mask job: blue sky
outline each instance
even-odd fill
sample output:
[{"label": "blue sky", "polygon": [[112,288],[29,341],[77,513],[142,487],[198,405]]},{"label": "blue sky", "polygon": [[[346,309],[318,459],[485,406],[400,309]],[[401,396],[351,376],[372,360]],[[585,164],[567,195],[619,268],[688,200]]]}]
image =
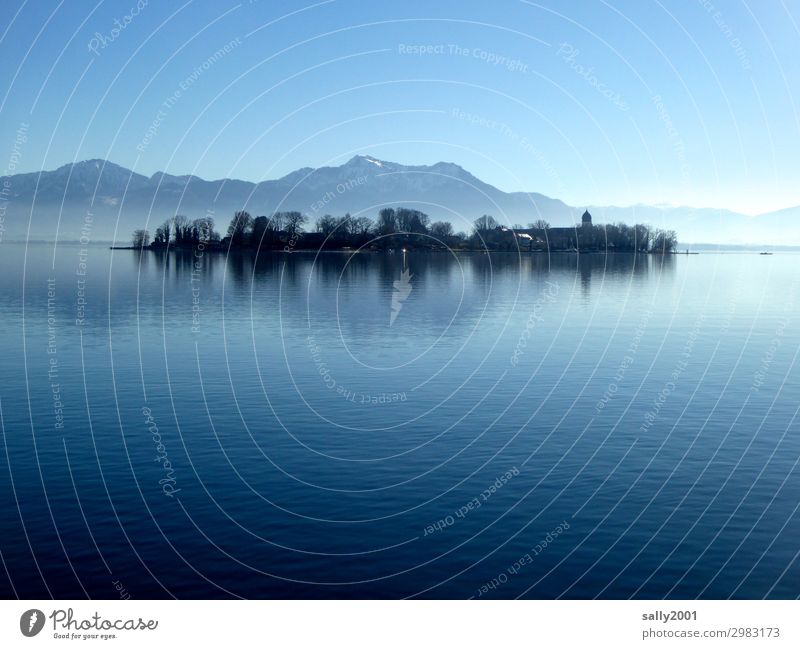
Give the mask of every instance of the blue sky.
[{"label": "blue sky", "polygon": [[22,127],[27,138],[15,158],[17,172],[50,169],[74,160],[105,158],[149,176],[156,171],[258,180],[277,177],[299,167],[340,164],[358,152],[411,165],[453,161],[505,191],[535,190],[573,204],[674,203],[758,213],[800,204],[800,9],[795,1],[688,0],[674,1],[422,1],[390,2],[332,1],[182,2],[22,3],[6,0],[0,21],[1,98],[0,113],[0,174]]}]

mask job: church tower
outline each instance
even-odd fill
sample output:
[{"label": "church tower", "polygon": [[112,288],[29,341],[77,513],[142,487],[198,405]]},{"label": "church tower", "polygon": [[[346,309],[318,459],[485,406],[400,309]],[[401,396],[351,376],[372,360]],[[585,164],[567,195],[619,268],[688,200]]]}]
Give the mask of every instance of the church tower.
[{"label": "church tower", "polygon": [[592,218],[590,213],[589,213],[587,209],[583,214],[582,217],[582,226],[585,227],[590,227],[592,224]]}]

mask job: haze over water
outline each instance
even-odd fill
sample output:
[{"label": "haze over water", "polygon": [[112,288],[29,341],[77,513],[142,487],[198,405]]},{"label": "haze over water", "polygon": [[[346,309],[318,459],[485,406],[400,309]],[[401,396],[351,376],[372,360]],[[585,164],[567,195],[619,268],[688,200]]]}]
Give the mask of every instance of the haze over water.
[{"label": "haze over water", "polygon": [[0,591],[4,596],[117,598],[116,580],[134,597],[436,597],[459,598],[798,597],[798,472],[798,256],[791,254],[609,255],[349,254],[168,254],[88,248],[83,260],[78,246],[4,244],[0,258],[0,327],[2,431],[0,552],[13,583],[2,573]]}]

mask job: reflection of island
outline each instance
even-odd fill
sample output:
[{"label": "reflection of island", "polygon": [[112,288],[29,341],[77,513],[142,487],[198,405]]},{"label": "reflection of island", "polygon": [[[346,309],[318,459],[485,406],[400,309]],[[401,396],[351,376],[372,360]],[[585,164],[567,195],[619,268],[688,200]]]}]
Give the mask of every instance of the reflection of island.
[{"label": "reflection of island", "polygon": [[[452,254],[413,250],[406,253],[352,254],[318,252],[270,253],[247,249],[197,257],[188,249],[122,256],[129,265],[125,277],[141,276],[137,284],[160,287],[154,297],[166,311],[182,314],[188,332],[218,329],[225,316],[238,322],[253,321],[252,334],[259,340],[268,332],[282,331],[291,336],[317,335],[319,340],[340,339],[346,342],[349,354],[370,364],[388,350],[408,361],[424,352],[444,363],[464,345],[475,348],[495,339],[485,333],[499,330],[514,313],[525,313],[550,284],[559,285],[558,308],[581,309],[591,304],[608,303],[609,296],[644,296],[656,285],[670,285],[669,278],[680,261],[673,255],[603,253],[580,255],[565,253],[520,254],[467,252]],[[392,309],[396,294],[395,284],[406,271],[412,287],[399,309]],[[364,386],[351,385],[343,373],[336,380],[354,392],[371,392]],[[337,357],[327,349],[320,359],[334,367]],[[136,299],[120,301],[135,319]],[[379,392],[403,392],[402,385]],[[199,306],[199,324],[195,320],[195,304]]]},{"label": "reflection of island", "polygon": [[[343,283],[372,278],[389,292],[406,267],[413,273],[416,292],[433,289],[440,294],[443,285],[450,290],[459,291],[463,281],[488,292],[496,282],[543,281],[556,275],[563,281],[576,281],[587,292],[594,282],[637,282],[645,280],[651,273],[670,272],[674,267],[674,256],[607,253],[584,255],[556,252],[529,255],[493,254],[470,252],[444,255],[436,252],[415,250],[404,253],[390,253],[378,255],[350,254],[330,254],[308,251],[296,251],[290,255],[268,254],[253,249],[231,250],[227,255],[198,255],[186,249],[171,249],[152,257],[159,275],[176,283],[204,281],[223,276],[237,284],[277,281],[293,285],[309,282],[310,277],[323,291],[334,292]],[[151,259],[146,254],[131,261],[140,268]]]},{"label": "reflection of island", "polygon": [[544,219],[533,222],[526,228],[516,225],[511,228],[499,225],[491,215],[485,215],[474,221],[471,234],[455,231],[451,223],[442,221],[432,222],[426,213],[406,208],[383,208],[375,221],[365,216],[352,217],[349,213],[337,218],[327,214],[316,221],[313,232],[305,232],[307,217],[299,212],[282,212],[253,218],[249,213],[241,211],[234,214],[223,238],[214,229],[214,220],[208,217],[192,220],[180,215],[169,219],[156,229],[152,242],[148,230],[135,230],[132,240],[132,248],[162,250],[171,248],[227,251],[252,249],[290,252],[300,250],[353,250],[364,251],[433,250],[500,252],[588,252],[599,251],[672,253],[677,245],[676,233],[639,224],[631,226],[621,223],[593,226],[591,213],[584,211],[580,226],[570,227],[551,227]]}]

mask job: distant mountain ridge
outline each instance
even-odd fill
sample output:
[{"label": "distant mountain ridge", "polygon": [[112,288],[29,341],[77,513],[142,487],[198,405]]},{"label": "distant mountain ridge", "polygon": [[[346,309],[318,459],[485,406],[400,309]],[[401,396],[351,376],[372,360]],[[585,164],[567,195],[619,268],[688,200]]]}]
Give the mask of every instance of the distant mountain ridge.
[{"label": "distant mountain ridge", "polygon": [[29,218],[31,239],[77,239],[88,211],[92,214],[91,239],[126,241],[134,228],[154,228],[173,214],[184,214],[190,217],[214,216],[219,231],[224,231],[234,211],[244,209],[255,216],[280,211],[302,211],[312,222],[325,214],[363,213],[373,218],[382,207],[403,205],[429,213],[433,220],[450,220],[456,230],[467,231],[471,222],[483,214],[493,214],[502,225],[526,224],[543,218],[556,227],[575,224],[586,207],[592,212],[596,224],[618,221],[645,223],[678,231],[680,241],[737,244],[800,244],[800,206],[755,217],[724,210],[639,205],[630,207],[570,206],[560,200],[533,192],[504,192],[480,180],[454,162],[439,162],[433,165],[405,165],[358,154],[340,166],[298,169],[280,178],[257,183],[233,179],[205,180],[195,176],[158,172],[148,177],[108,161],[96,159],[64,165],[52,171],[26,173],[0,178],[8,186],[5,219],[5,239],[23,239],[27,236]]}]

